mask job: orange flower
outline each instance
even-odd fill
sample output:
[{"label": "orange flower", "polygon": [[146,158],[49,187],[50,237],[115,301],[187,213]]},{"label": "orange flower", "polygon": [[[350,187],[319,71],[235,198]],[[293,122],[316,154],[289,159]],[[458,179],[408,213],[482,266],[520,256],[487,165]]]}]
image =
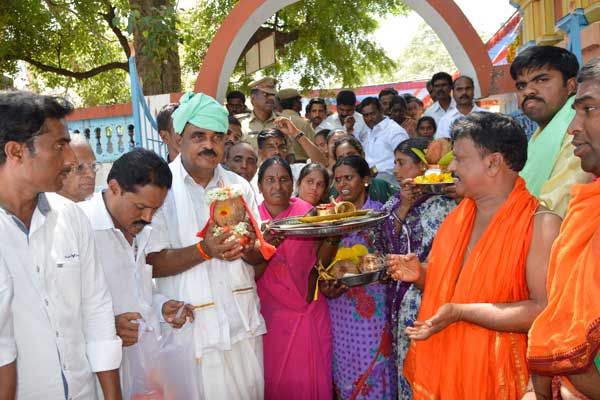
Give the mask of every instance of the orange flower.
[{"label": "orange flower", "polygon": [[214,210],[216,214],[222,217],[228,217],[231,213],[230,207],[229,207],[227,203],[224,202],[220,205]]}]

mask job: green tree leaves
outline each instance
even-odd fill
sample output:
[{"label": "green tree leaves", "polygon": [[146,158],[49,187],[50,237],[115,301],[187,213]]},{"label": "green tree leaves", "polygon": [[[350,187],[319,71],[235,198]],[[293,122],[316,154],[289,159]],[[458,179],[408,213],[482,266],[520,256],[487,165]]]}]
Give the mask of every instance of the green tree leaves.
[{"label": "green tree leaves", "polygon": [[[18,60],[28,62],[30,75],[39,89],[60,89],[74,97],[78,105],[88,106],[129,101],[129,85],[127,73],[127,59],[129,55],[129,43],[134,42],[138,69],[147,95],[181,90],[181,70],[188,75],[188,88],[200,68],[212,39],[236,0],[198,0],[196,8],[175,11],[175,0],[4,0],[0,5],[0,74],[16,76]],[[282,9],[262,25],[261,29],[276,32],[278,38],[277,63],[263,72],[279,76],[285,73],[297,75],[302,88],[322,87],[326,78],[339,85],[348,87],[360,85],[368,75],[393,73],[396,63],[371,39],[381,16],[406,14],[406,7],[398,0],[304,0]],[[243,56],[239,61],[232,80],[235,87],[244,88],[252,78],[243,75]]]}]

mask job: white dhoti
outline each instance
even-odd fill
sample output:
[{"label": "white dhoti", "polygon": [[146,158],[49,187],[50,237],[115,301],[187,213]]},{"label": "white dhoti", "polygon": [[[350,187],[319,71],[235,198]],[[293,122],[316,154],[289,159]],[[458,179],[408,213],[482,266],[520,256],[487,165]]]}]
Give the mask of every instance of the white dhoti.
[{"label": "white dhoti", "polygon": [[264,380],[262,336],[258,336],[242,340],[232,345],[231,350],[223,351],[212,351],[204,354],[197,363],[198,381],[198,389],[202,400],[262,400],[264,396]]}]

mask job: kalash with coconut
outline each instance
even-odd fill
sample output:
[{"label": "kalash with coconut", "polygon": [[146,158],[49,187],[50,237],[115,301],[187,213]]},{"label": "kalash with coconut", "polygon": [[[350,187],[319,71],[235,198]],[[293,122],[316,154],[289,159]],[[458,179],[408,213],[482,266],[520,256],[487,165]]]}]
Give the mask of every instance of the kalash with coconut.
[{"label": "kalash with coconut", "polygon": [[423,163],[427,164],[427,169],[423,175],[415,177],[413,183],[423,185],[440,184],[451,184],[455,182],[452,174],[446,170],[454,157],[451,144],[447,139],[436,139],[430,143],[428,147],[424,152],[417,148],[411,148],[411,151],[419,157]]},{"label": "kalash with coconut", "polygon": [[260,252],[267,261],[275,253],[276,248],[264,241],[259,225],[253,217],[251,212],[243,196],[242,186],[234,184],[209,190],[206,195],[207,202],[210,202],[210,217],[206,225],[196,236],[204,238],[211,223],[215,224],[212,232],[216,237],[226,232],[232,232],[232,236],[227,241],[238,240],[241,246],[246,247],[254,244],[250,242],[248,227],[249,222],[260,244]]}]

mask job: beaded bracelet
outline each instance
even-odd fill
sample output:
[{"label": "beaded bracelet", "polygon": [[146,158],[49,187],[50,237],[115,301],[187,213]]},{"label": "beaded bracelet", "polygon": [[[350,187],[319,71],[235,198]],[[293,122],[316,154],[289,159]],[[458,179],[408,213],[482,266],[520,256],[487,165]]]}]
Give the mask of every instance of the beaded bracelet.
[{"label": "beaded bracelet", "polygon": [[204,260],[210,260],[212,257],[207,254],[202,247],[202,241],[201,241],[196,244],[196,247],[201,256]]}]

